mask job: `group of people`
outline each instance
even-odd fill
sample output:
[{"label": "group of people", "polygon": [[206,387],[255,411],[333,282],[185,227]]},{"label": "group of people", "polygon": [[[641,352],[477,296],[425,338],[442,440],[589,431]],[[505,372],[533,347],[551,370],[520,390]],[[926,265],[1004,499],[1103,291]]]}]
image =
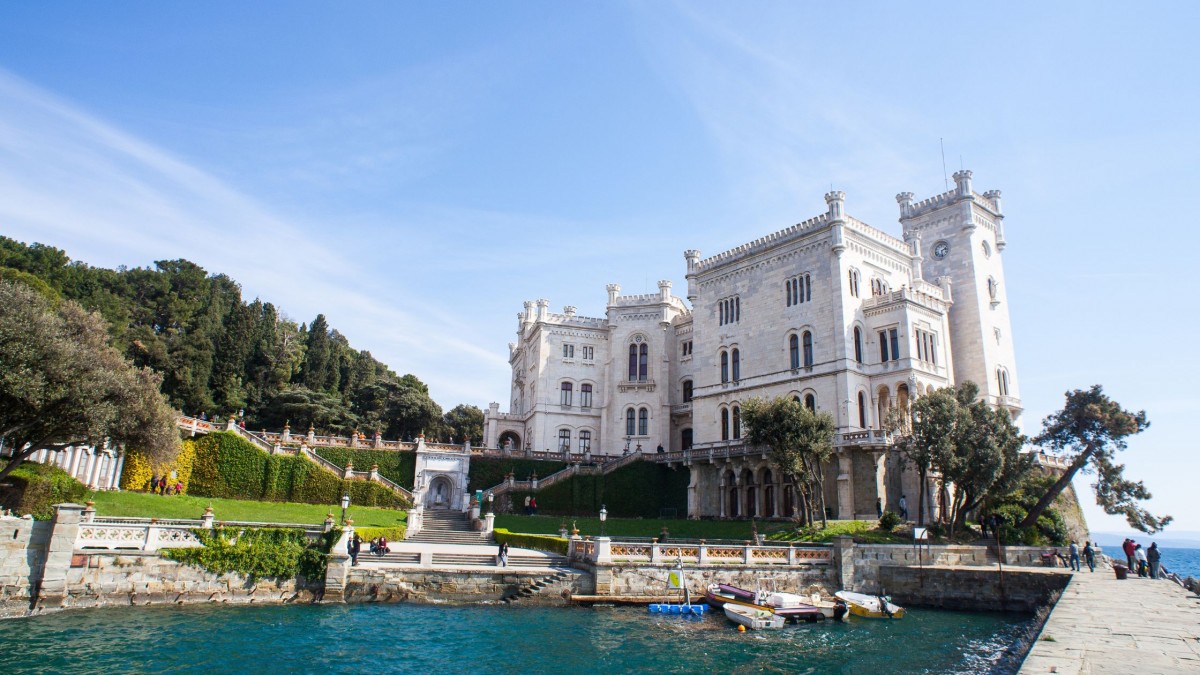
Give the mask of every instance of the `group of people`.
[{"label": "group of people", "polygon": [[[368,542],[369,552],[374,555],[383,556],[390,552],[388,541],[383,535]],[[348,542],[347,547],[347,551],[351,558],[351,562],[352,566],[357,566],[357,559],[362,550],[363,541],[359,535],[355,534]]]},{"label": "group of people", "polygon": [[529,516],[532,515],[536,515],[538,507],[536,497],[526,495],[524,503],[525,511],[525,515]]},{"label": "group of people", "polygon": [[1137,543],[1132,539],[1126,538],[1122,545],[1122,549],[1126,556],[1127,568],[1132,571],[1136,570],[1137,576],[1155,579],[1161,577],[1160,570],[1165,574],[1165,570],[1161,570],[1161,553],[1156,543],[1152,543],[1148,549],[1143,549],[1142,545]]},{"label": "group of people", "polygon": [[1082,552],[1082,559],[1088,566],[1091,572],[1095,571],[1096,556],[1100,549],[1099,545],[1089,541],[1085,542],[1085,545],[1081,552],[1078,545],[1073,539],[1069,544],[1069,567],[1074,571],[1081,571],[1081,554]]},{"label": "group of people", "polygon": [[168,477],[164,474],[161,478],[155,474],[150,481],[150,488],[149,492],[153,494],[157,493],[163,495],[182,494],[183,490],[183,485],[181,481],[171,483]]}]

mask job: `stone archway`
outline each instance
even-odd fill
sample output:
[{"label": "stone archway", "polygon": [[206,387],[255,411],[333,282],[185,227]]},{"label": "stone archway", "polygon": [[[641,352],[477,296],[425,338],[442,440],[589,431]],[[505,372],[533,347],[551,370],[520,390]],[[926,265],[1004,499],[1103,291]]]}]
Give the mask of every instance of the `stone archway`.
[{"label": "stone archway", "polygon": [[499,437],[497,447],[501,449],[512,451],[520,450],[522,448],[520,437],[516,432],[510,431],[504,431]]},{"label": "stone archway", "polygon": [[453,481],[448,477],[444,475],[439,475],[431,481],[425,496],[425,508],[430,509],[449,509],[455,506]]}]

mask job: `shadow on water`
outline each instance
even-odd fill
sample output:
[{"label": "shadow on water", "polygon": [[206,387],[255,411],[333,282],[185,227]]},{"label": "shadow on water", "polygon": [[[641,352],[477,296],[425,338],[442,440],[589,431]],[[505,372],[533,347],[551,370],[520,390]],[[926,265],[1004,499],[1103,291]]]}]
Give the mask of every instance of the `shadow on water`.
[{"label": "shadow on water", "polygon": [[802,624],[775,631],[738,633],[720,611],[700,620],[649,614],[645,608],[509,607],[466,605],[377,604],[240,607],[206,606],[81,610],[6,622],[0,641],[0,673],[50,672],[333,673],[367,671],[381,673],[463,672],[468,673],[586,672],[727,673],[1014,673],[1024,652],[1015,648],[1037,623],[1028,615],[915,610],[899,621],[855,620],[846,624],[826,623]]}]

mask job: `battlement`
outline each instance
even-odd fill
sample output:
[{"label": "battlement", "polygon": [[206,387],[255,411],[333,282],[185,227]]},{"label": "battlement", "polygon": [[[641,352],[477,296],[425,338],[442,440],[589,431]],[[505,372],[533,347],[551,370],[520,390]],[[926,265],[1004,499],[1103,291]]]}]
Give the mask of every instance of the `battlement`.
[{"label": "battlement", "polygon": [[877,242],[893,248],[902,255],[906,256],[910,255],[911,251],[909,244],[900,239],[889,234],[864,222],[847,215],[844,219],[851,229],[859,233],[867,236]]},{"label": "battlement", "polygon": [[607,324],[607,320],[602,318],[581,316],[574,314],[569,314],[548,313],[544,322],[558,325],[573,326],[593,328],[604,328]]},{"label": "battlement", "polygon": [[700,272],[714,268],[740,258],[757,253],[770,248],[793,240],[810,233],[827,223],[830,219],[830,213],[825,213],[820,215],[750,242],[700,261],[696,266],[696,271]]}]

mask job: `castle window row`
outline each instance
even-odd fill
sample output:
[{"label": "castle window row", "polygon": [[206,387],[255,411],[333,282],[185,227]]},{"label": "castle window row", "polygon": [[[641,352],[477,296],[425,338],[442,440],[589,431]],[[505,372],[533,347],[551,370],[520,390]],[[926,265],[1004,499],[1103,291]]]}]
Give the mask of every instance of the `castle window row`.
[{"label": "castle window row", "polygon": [[[586,361],[594,360],[594,346],[584,345],[580,347],[582,359]],[[562,358],[574,358],[576,351],[576,345],[568,343],[562,345]]]},{"label": "castle window row", "polygon": [[[560,388],[560,405],[564,407],[571,407],[573,403],[574,383],[567,381],[561,383]],[[580,385],[580,407],[586,410],[592,407],[593,384],[585,383]]]},{"label": "castle window row", "polygon": [[850,269],[848,273],[848,289],[851,296],[856,298],[860,297],[859,289],[860,275],[858,270],[854,269]]},{"label": "castle window row", "polygon": [[718,302],[719,325],[724,325],[734,323],[740,321],[740,296],[732,296],[721,300]]},{"label": "castle window row", "polygon": [[[589,453],[591,449],[592,435],[590,430],[581,430],[578,434],[578,453]],[[571,429],[560,429],[558,432],[558,450],[561,452],[569,452],[571,445]]]},{"label": "castle window row", "polygon": [[871,282],[872,296],[879,296],[887,294],[890,290],[889,285],[883,279],[877,278],[873,278]]},{"label": "castle window row", "polygon": [[741,426],[740,407],[736,404],[728,408],[723,406],[720,409],[719,414],[721,422],[721,441],[736,440],[741,439]]},{"label": "castle window row", "polygon": [[811,279],[810,274],[806,273],[785,280],[785,291],[786,305],[788,307],[811,301]]},{"label": "castle window row", "polygon": [[789,338],[789,352],[790,368],[794,370],[801,367],[810,368],[814,365],[814,356],[813,337],[811,331],[805,331],[799,336],[793,333]]},{"label": "castle window row", "polygon": [[880,353],[881,362],[895,361],[899,360],[899,345],[898,332],[896,328],[887,329],[879,331]]},{"label": "castle window row", "polygon": [[720,365],[721,383],[727,383],[731,381],[737,382],[741,379],[740,366],[740,351],[737,347],[730,350],[722,350],[719,355],[720,361]]},{"label": "castle window row", "polygon": [[628,368],[628,382],[648,381],[648,345],[643,342],[641,343],[632,343],[629,345]]}]

